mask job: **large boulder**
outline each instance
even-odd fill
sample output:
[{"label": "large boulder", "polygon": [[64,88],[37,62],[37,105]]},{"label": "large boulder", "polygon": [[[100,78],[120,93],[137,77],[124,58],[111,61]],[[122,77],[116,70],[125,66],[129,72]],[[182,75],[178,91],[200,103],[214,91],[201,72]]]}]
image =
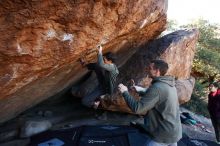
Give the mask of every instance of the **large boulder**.
[{"label": "large boulder", "polygon": [[0,123],[5,121],[15,116],[49,97],[58,93],[81,79],[86,74],[87,70],[81,66],[81,60],[86,63],[95,61],[96,57],[96,46],[102,44],[104,48],[104,52],[111,51],[119,56],[119,66],[126,62],[128,58],[136,52],[136,48],[150,40],[155,39],[165,28],[166,22],[167,0],[134,0],[130,1],[122,0],[96,0],[92,1],[84,0],[58,0],[54,1],[48,0],[15,0],[8,0],[6,1],[0,1],[0,60],[0,108]]}]

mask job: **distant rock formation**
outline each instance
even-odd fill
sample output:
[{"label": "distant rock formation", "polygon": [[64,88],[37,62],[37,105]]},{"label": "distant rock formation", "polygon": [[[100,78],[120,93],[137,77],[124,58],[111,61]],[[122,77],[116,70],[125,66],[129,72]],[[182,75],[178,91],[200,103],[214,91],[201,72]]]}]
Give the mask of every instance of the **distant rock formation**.
[{"label": "distant rock formation", "polygon": [[104,52],[110,51],[117,54],[119,57],[120,66],[126,62],[136,51],[139,46],[158,37],[165,28],[166,22],[167,0],[134,0],[130,1],[120,0],[70,0],[57,0],[59,1],[43,0],[34,1],[26,0],[9,0],[5,1],[0,1],[0,61],[0,108],[0,123],[12,118],[25,110],[54,95],[74,84],[82,78],[88,71],[81,66],[80,59],[86,63],[95,61],[96,57],[96,51],[94,48],[99,44],[103,44],[104,48]]}]

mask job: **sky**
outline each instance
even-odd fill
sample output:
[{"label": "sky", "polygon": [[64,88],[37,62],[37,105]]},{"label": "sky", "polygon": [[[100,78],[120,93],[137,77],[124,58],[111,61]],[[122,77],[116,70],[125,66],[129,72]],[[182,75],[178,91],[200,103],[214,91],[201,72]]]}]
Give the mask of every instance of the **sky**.
[{"label": "sky", "polygon": [[167,16],[168,14],[168,19],[177,20],[178,24],[186,24],[195,19],[203,18],[203,19],[207,20],[212,23],[216,23],[220,24],[220,0],[168,0],[168,9]]}]

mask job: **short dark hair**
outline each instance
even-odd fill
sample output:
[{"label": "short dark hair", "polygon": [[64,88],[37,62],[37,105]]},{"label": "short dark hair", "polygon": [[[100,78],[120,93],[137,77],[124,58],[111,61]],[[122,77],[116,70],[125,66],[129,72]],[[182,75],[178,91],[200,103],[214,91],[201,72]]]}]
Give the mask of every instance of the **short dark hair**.
[{"label": "short dark hair", "polygon": [[220,86],[218,82],[212,82],[214,83],[210,83],[209,86],[212,85],[215,87],[220,88]]},{"label": "short dark hair", "polygon": [[167,72],[169,67],[167,63],[165,61],[161,60],[153,60],[150,62],[154,64],[154,69],[158,69],[160,71],[160,75],[164,76]]},{"label": "short dark hair", "polygon": [[107,53],[103,55],[107,60],[110,60],[114,63],[116,59],[116,57],[113,53],[109,52],[107,52]]}]

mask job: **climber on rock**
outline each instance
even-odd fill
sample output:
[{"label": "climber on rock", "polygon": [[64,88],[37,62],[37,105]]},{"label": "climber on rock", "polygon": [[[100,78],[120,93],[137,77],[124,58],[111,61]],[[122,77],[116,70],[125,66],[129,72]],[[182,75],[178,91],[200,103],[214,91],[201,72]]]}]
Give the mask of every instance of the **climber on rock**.
[{"label": "climber on rock", "polygon": [[98,46],[98,59],[97,63],[90,63],[86,65],[88,69],[94,71],[98,80],[98,85],[92,92],[82,98],[82,104],[88,107],[98,108],[100,102],[99,98],[102,97],[107,94],[112,95],[116,86],[116,80],[119,73],[117,66],[114,64],[115,58],[115,56],[110,52],[109,52],[104,55],[102,55],[102,45]]}]

